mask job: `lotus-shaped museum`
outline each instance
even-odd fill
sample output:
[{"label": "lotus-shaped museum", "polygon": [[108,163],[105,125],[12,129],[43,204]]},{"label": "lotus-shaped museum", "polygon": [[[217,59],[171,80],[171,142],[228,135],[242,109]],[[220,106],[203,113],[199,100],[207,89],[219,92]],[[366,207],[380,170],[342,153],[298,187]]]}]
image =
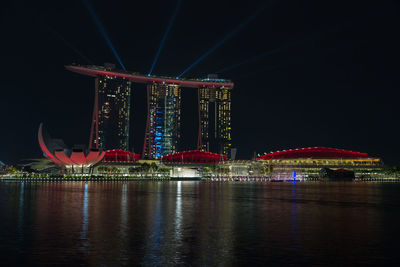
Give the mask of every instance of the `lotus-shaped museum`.
[{"label": "lotus-shaped museum", "polygon": [[55,139],[51,138],[49,134],[45,130],[42,122],[39,128],[38,135],[39,143],[42,150],[45,156],[53,162],[63,167],[70,168],[74,169],[74,167],[90,168],[91,167],[102,160],[105,155],[105,151],[97,149],[88,149],[83,146],[74,146],[69,149],[61,139]]}]

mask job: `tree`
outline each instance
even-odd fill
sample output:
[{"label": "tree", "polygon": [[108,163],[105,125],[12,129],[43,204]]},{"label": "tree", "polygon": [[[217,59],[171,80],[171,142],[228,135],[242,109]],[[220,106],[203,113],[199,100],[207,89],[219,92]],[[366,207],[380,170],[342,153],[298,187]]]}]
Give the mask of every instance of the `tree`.
[{"label": "tree", "polygon": [[19,173],[19,172],[16,167],[12,166],[10,166],[8,170],[8,171],[10,174],[14,174]]},{"label": "tree", "polygon": [[114,173],[118,173],[121,171],[116,167],[112,167],[110,171]]},{"label": "tree", "polygon": [[397,166],[393,166],[388,168],[383,171],[384,173],[389,175],[393,175],[397,176],[400,172],[400,168]]},{"label": "tree", "polygon": [[264,173],[265,175],[270,174],[272,173],[273,169],[273,167],[271,166],[264,166]]},{"label": "tree", "polygon": [[106,172],[110,171],[110,169],[106,166],[99,166],[98,169],[98,171],[103,173]]},{"label": "tree", "polygon": [[400,172],[400,168],[398,166],[395,166],[391,167],[391,170],[393,174],[398,174]]},{"label": "tree", "polygon": [[170,168],[165,167],[163,168],[159,168],[159,172],[163,174],[163,175],[167,175],[170,171]]},{"label": "tree", "polygon": [[140,166],[140,170],[142,173],[143,175],[143,173],[146,174],[148,173],[151,167],[150,164],[146,163],[144,163]]},{"label": "tree", "polygon": [[204,167],[202,171],[204,172],[202,173],[210,173],[211,171],[212,170],[208,167]]},{"label": "tree", "polygon": [[216,165],[215,164],[210,166],[211,172],[212,173],[215,175],[217,174],[217,170],[218,170]]},{"label": "tree", "polygon": [[150,168],[152,171],[153,172],[157,172],[158,168],[158,165],[157,167],[156,162],[155,164],[154,162],[150,164]]},{"label": "tree", "polygon": [[135,173],[135,174],[139,172],[140,171],[139,167],[129,167],[128,172],[131,174]]}]

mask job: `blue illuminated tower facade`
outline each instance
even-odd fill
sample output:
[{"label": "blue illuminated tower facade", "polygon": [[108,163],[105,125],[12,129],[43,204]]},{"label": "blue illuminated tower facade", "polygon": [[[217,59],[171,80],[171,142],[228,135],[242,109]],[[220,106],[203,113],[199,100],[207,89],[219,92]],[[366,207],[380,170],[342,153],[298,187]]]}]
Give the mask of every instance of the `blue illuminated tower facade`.
[{"label": "blue illuminated tower facade", "polygon": [[143,158],[152,159],[157,159],[165,155],[177,152],[179,148],[181,116],[181,89],[178,84],[156,83],[152,83],[147,85],[148,114],[146,127],[145,138],[142,156]]}]

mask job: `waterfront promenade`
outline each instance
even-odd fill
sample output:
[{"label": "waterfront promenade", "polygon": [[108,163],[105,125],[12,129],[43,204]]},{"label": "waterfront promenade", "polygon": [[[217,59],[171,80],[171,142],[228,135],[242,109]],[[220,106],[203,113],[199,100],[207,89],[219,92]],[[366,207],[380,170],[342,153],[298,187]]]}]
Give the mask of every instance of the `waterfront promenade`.
[{"label": "waterfront promenade", "polygon": [[[322,181],[318,178],[298,179],[294,180],[291,178],[284,178],[278,179],[267,177],[258,176],[256,177],[249,176],[231,177],[222,176],[214,177],[181,177],[159,176],[150,177],[124,176],[113,176],[109,177],[99,176],[79,176],[57,177],[48,176],[38,177],[26,177],[4,176],[0,176],[0,181],[44,181],[48,182],[79,181],[107,182],[108,181],[197,181],[220,182],[255,182],[259,183],[266,182],[315,182]],[[368,177],[370,178],[357,179],[348,182],[400,182],[400,177]]]}]

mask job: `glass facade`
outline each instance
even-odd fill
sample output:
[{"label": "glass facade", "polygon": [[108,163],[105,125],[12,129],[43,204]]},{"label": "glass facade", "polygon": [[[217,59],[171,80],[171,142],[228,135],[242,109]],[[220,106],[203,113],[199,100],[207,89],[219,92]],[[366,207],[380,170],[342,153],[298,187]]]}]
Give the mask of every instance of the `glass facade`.
[{"label": "glass facade", "polygon": [[258,159],[266,165],[274,167],[294,167],[294,166],[298,167],[302,167],[309,168],[307,167],[320,168],[326,167],[333,168],[346,168],[369,167],[373,168],[378,167],[382,167],[382,163],[381,159],[377,158],[325,158],[321,159],[313,158],[295,158],[291,159]]},{"label": "glass facade", "polygon": [[[106,76],[96,78],[96,88],[95,105],[91,135],[91,147],[100,148],[104,148],[108,150],[113,149],[129,150],[129,135],[130,113],[130,105],[131,81],[124,79]],[[93,129],[97,126],[97,131]]]},{"label": "glass facade", "polygon": [[148,114],[143,152],[143,157],[150,159],[157,159],[165,155],[173,153],[178,151],[180,135],[181,105],[181,88],[177,84],[155,83],[147,85]]},{"label": "glass facade", "polygon": [[229,157],[231,148],[231,89],[224,87],[201,87],[198,89],[199,107],[199,125],[198,148],[197,149],[221,154]]},{"label": "glass facade", "polygon": [[297,173],[297,178],[303,180],[320,180],[320,173],[321,169],[326,168],[333,170],[337,170],[342,169],[354,172],[355,178],[380,177],[383,166],[383,161],[379,158],[324,158],[320,159],[316,158],[295,158],[291,159],[258,159],[257,161],[262,163],[268,171],[269,176],[274,179],[289,179],[293,178],[293,172]]}]

